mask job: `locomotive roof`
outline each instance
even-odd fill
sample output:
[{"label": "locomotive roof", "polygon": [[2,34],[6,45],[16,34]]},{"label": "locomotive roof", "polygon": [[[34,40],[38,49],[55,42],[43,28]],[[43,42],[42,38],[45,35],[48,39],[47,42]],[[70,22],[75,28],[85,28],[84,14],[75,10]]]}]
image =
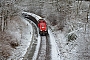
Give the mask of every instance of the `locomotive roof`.
[{"label": "locomotive roof", "polygon": [[41,22],[45,22],[46,24],[45,20],[41,19],[39,19],[38,22],[40,23]]}]

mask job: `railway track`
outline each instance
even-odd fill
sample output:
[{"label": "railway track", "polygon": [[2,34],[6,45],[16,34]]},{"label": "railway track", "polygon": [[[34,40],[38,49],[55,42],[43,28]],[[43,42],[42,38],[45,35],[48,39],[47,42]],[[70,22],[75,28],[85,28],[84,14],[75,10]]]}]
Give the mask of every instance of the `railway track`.
[{"label": "railway track", "polygon": [[41,35],[41,41],[39,51],[38,53],[37,60],[46,60],[46,37],[44,36],[42,37]]},{"label": "railway track", "polygon": [[33,30],[33,34],[31,43],[28,49],[27,50],[27,51],[23,59],[24,60],[32,60],[34,55],[34,54],[37,44],[38,43],[36,37],[37,39],[38,35],[37,30],[35,26],[31,21],[27,19],[27,20],[31,25],[32,23]]},{"label": "railway track", "polygon": [[51,56],[50,58],[50,54],[51,50],[49,49],[51,49],[49,39],[49,35],[47,36],[41,36],[41,41],[39,50],[38,55],[36,60],[50,60]]},{"label": "railway track", "polygon": [[51,60],[51,49],[50,38],[48,34],[46,37],[46,60]]},{"label": "railway track", "polygon": [[40,46],[38,52],[37,58],[33,59],[34,57],[33,58],[36,48],[37,48],[37,44],[38,44],[37,40],[35,40],[37,36],[38,38],[38,34],[35,26],[32,24],[33,28],[34,26],[34,31],[33,40],[31,41],[33,41],[31,45],[32,45],[29,49],[28,53],[27,51],[27,57],[26,55],[25,59],[22,60],[50,60],[51,59],[50,52],[51,54],[51,50],[49,49],[51,49],[50,42],[49,35],[45,36],[40,36],[40,38],[41,42],[40,40]]},{"label": "railway track", "polygon": [[[51,50],[50,50],[51,49],[51,46],[50,46],[50,38],[49,35],[46,36],[40,36],[40,42],[38,38],[36,41],[34,41],[34,43],[32,44],[32,48],[30,48],[30,50],[28,51],[28,54],[27,54],[27,59],[25,59],[25,60],[51,60],[51,55],[50,54],[51,54]],[[34,38],[39,37],[39,34],[38,34],[39,32],[37,31],[37,27],[36,26],[33,26],[34,28],[35,29],[34,34],[36,34],[34,35],[33,40],[34,40]],[[37,20],[31,16],[29,15],[27,17],[23,16],[28,19],[27,20],[30,22],[31,18],[34,23],[37,24],[37,23],[34,22]],[[36,35],[36,36],[35,36]],[[34,43],[35,43],[35,44]],[[37,52],[37,53],[36,53]],[[24,59],[23,59],[24,60]]]}]

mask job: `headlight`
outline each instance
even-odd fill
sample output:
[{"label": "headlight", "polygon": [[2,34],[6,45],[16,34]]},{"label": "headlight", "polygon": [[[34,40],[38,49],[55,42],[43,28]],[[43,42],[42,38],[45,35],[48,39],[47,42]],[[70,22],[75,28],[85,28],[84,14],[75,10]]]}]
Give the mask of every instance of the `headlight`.
[{"label": "headlight", "polygon": [[42,31],[41,29],[40,31]]}]

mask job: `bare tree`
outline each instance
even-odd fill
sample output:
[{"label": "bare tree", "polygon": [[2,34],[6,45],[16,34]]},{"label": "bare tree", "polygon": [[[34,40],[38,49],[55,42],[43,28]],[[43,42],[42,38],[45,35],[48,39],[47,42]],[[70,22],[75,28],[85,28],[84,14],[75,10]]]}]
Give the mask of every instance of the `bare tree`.
[{"label": "bare tree", "polygon": [[2,27],[0,27],[2,31],[6,30],[7,28],[7,23],[10,18],[10,21],[12,17],[16,15],[14,14],[16,14],[18,10],[14,7],[14,2],[12,0],[6,1],[8,0],[3,0],[0,2],[1,6],[1,13],[0,11],[1,15],[0,14],[1,18],[1,22],[0,26]]}]

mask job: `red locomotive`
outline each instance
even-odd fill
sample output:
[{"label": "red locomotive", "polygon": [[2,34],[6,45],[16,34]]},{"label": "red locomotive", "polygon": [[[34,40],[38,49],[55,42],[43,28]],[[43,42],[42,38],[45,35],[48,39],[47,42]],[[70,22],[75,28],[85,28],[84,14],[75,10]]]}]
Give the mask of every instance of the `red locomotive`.
[{"label": "red locomotive", "polygon": [[47,25],[45,20],[41,19],[39,19],[38,22],[39,33],[42,37],[42,35],[47,35],[48,33]]}]

